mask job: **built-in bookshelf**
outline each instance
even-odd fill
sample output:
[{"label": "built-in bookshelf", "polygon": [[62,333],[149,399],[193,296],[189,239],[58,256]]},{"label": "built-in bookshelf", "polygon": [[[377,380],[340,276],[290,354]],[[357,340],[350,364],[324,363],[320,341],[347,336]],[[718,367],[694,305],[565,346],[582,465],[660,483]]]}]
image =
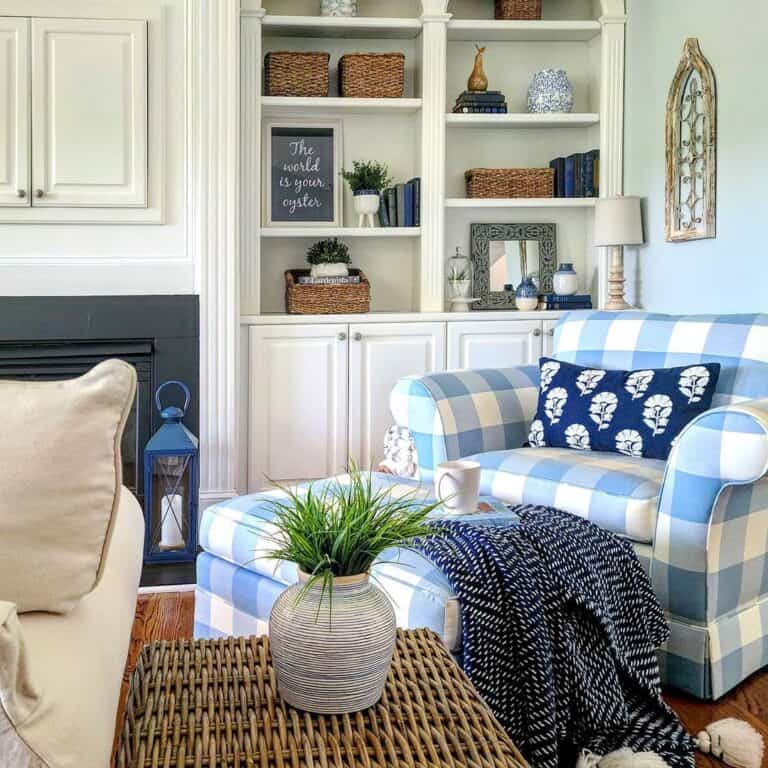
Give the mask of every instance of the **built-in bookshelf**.
[{"label": "built-in bookshelf", "polygon": [[[241,33],[241,259],[242,314],[250,317],[283,312],[283,271],[303,266],[305,250],[314,239],[337,237],[349,241],[353,262],[366,273],[372,285],[372,311],[404,314],[445,310],[445,263],[457,246],[468,252],[470,225],[475,222],[557,223],[559,260],[573,262],[597,305],[605,294],[603,256],[591,246],[594,198],[466,199],[463,172],[472,167],[546,167],[554,157],[600,149],[600,195],[619,194],[622,184],[624,15],[621,0],[545,0],[543,21],[495,21],[492,0],[359,0],[361,16],[351,19],[319,17],[319,0],[242,0]],[[348,167],[354,159],[385,161],[398,181],[422,178],[421,227],[358,228],[350,192],[344,191],[342,227],[265,227],[262,218],[263,122],[283,117],[332,118],[343,122],[343,164]],[[344,52],[399,51],[406,55],[406,91],[401,99],[351,99],[337,96],[335,64]],[[264,54],[280,50],[322,50],[331,53],[331,95],[327,98],[290,98],[262,96]],[[575,108],[572,114],[531,115],[526,112],[525,96],[532,73],[549,65],[566,69],[575,87]],[[507,114],[455,114],[450,111],[472,68],[475,44],[486,45],[485,66],[492,88],[504,91],[510,108]]]}]

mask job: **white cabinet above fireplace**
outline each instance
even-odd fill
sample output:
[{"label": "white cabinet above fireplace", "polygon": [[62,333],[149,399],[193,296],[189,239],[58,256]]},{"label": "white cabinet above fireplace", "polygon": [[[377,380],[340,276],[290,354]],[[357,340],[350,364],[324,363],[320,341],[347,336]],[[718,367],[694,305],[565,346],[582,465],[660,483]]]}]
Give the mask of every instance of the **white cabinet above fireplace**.
[{"label": "white cabinet above fireplace", "polygon": [[129,19],[124,11],[132,6],[117,4],[100,19],[80,17],[77,3],[46,4],[32,0],[22,6],[28,11],[21,17],[13,0],[0,0],[0,97],[7,107],[0,116],[0,223],[162,223],[163,219],[164,91],[162,14]]}]

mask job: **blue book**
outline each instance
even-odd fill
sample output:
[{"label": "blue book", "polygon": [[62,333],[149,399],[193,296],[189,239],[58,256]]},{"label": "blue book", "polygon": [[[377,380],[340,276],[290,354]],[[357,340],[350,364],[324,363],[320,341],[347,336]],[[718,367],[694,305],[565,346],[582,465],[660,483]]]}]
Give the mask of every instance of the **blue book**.
[{"label": "blue book", "polygon": [[594,171],[595,172],[595,150],[582,154],[582,175],[583,197],[595,197],[596,195]]},{"label": "blue book", "polygon": [[565,158],[564,187],[564,197],[569,198],[576,197],[576,165],[574,156]]},{"label": "blue book", "polygon": [[557,311],[592,310],[593,306],[591,301],[587,302],[575,303],[552,303],[548,302],[546,305],[546,310]]},{"label": "blue book", "polygon": [[410,181],[405,184],[404,225],[407,227],[414,227],[414,186],[412,181]]},{"label": "blue book", "polygon": [[381,227],[391,227],[390,223],[389,218],[384,191],[380,194],[379,217],[379,222]]},{"label": "blue book", "polygon": [[591,302],[591,295],[587,294],[577,294],[565,296],[562,296],[555,293],[549,293],[544,296],[544,300],[548,303],[578,303]]},{"label": "blue book", "polygon": [[549,165],[555,172],[554,190],[556,198],[561,198],[565,197],[565,157],[560,157],[551,161]]},{"label": "blue book", "polygon": [[418,227],[420,226],[420,213],[421,191],[421,181],[420,177],[415,177],[408,182],[413,185],[413,226]]}]

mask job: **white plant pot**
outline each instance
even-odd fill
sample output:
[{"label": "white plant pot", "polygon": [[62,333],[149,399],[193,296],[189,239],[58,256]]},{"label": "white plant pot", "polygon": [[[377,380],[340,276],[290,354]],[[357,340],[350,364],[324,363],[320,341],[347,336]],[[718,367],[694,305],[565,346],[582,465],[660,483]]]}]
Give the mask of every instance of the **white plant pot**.
[{"label": "white plant pot", "polygon": [[381,697],[393,656],[396,638],[396,622],[394,610],[388,598],[369,579],[368,574],[339,578],[335,578],[331,597],[320,581],[306,590],[307,574],[299,573],[299,583],[282,592],[273,606],[269,623],[270,647],[279,690],[282,697],[289,705],[308,712],[327,714],[339,714],[356,712],[374,705]]},{"label": "white plant pot", "polygon": [[375,222],[374,215],[379,211],[380,203],[380,196],[377,194],[360,194],[354,196],[354,207],[358,217],[358,226],[362,227],[366,226],[371,227],[375,227]]},{"label": "white plant pot", "polygon": [[349,272],[348,264],[344,263],[322,263],[313,265],[312,264],[310,272],[312,277],[335,277],[348,276]]}]

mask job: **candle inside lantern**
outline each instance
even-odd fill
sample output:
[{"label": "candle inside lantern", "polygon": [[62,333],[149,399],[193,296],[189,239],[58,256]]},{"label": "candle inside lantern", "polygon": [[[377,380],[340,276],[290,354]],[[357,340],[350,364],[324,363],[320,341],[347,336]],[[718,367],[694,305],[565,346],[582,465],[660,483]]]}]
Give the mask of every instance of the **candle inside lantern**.
[{"label": "candle inside lantern", "polygon": [[161,500],[161,514],[162,518],[161,527],[161,536],[160,547],[163,549],[182,549],[185,544],[182,534],[181,523],[183,511],[182,500],[182,496],[178,494],[172,494],[170,495],[164,495]]}]

